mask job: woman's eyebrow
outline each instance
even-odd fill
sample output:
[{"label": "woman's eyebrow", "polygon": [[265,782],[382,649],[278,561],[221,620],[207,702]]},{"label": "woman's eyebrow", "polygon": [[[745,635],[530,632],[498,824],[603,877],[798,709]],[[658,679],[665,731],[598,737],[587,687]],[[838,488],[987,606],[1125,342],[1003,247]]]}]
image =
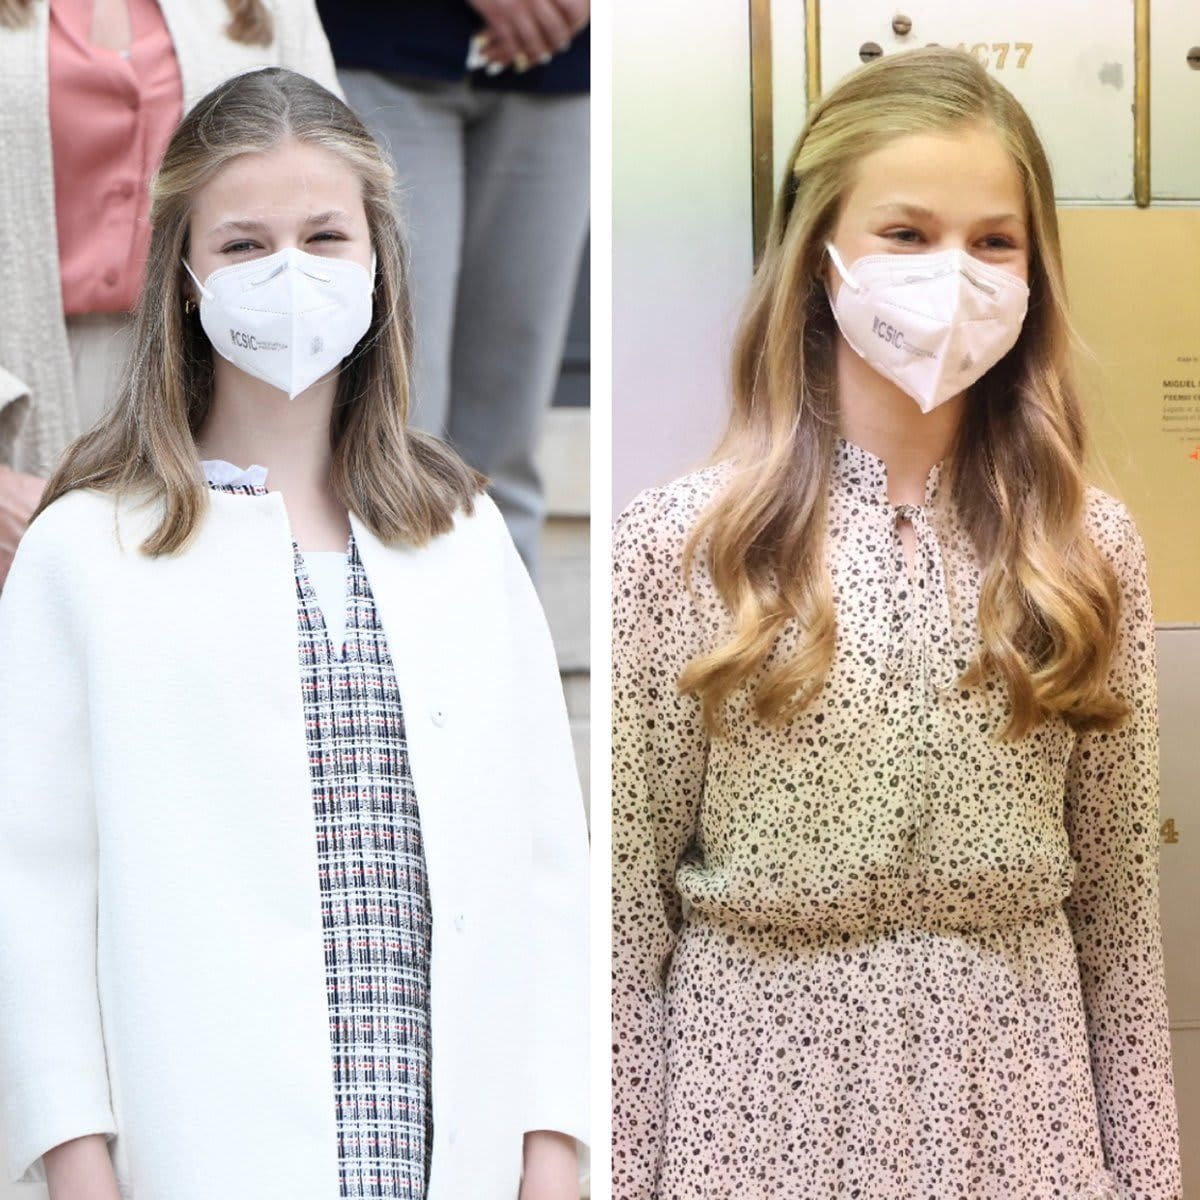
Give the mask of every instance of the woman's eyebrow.
[{"label": "woman's eyebrow", "polygon": [[897,202],[893,201],[875,205],[872,211],[886,210],[898,212],[915,219],[935,219],[936,215],[933,211],[922,206],[904,202]]},{"label": "woman's eyebrow", "polygon": [[980,223],[998,223],[1009,221],[1013,222],[1023,227],[1025,223],[1023,218],[1019,214],[1013,213],[1004,213],[1000,214],[991,215],[980,218]]},{"label": "woman's eyebrow", "polygon": [[[269,226],[264,222],[251,219],[231,219],[218,224],[209,231],[209,235],[230,231],[245,232],[269,232]],[[309,216],[305,221],[305,225],[323,224],[331,221],[348,219],[348,215],[344,210],[334,209]]]},{"label": "woman's eyebrow", "polygon": [[[884,210],[897,212],[912,219],[936,220],[938,215],[931,210],[922,206],[904,202],[885,202],[875,206],[872,211]],[[1009,212],[984,216],[977,219],[976,223],[990,224],[1011,221],[1024,226],[1024,221],[1020,214]]]},{"label": "woman's eyebrow", "polygon": [[253,220],[227,220],[215,226],[209,231],[210,235],[227,231],[250,232],[262,232],[267,230],[267,226],[264,222]]}]

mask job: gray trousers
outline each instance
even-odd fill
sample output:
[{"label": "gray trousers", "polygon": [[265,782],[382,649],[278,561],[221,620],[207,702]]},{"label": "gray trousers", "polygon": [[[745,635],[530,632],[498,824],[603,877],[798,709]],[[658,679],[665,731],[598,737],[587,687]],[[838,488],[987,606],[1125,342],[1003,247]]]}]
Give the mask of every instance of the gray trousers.
[{"label": "gray trousers", "polygon": [[503,513],[516,545],[535,580],[545,504],[535,458],[545,414],[555,389],[588,221],[589,185],[589,104],[587,95],[545,96],[475,90],[466,83],[426,80],[359,69],[341,69],[338,75],[347,99],[375,137],[390,151],[398,170],[397,213],[411,245],[411,279],[416,328],[414,426],[448,440],[471,465],[491,478],[490,493]]}]

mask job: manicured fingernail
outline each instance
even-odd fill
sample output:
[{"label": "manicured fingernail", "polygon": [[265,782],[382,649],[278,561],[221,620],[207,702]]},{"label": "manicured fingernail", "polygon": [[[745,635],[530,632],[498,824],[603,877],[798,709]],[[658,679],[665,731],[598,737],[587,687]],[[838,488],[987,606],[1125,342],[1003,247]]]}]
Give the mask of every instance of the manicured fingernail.
[{"label": "manicured fingernail", "polygon": [[479,35],[470,41],[466,64],[467,70],[475,70],[486,66],[488,59],[484,49],[485,45],[483,35]]},{"label": "manicured fingernail", "polygon": [[488,64],[485,70],[487,75],[492,76],[499,73],[504,69],[504,65],[500,63],[492,62]]},{"label": "manicured fingernail", "polygon": [[552,58],[552,54],[546,53],[538,59],[538,65],[544,65],[550,62]]}]

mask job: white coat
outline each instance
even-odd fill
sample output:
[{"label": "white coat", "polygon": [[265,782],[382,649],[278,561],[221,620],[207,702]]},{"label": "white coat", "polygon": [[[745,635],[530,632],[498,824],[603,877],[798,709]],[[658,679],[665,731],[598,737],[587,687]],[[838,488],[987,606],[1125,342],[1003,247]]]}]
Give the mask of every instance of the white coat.
[{"label": "white coat", "polygon": [[[79,489],[48,506],[23,537],[0,600],[0,1123],[8,1177],[16,1183],[44,1179],[43,1151],[69,1138],[104,1131],[124,1197],[142,1200],[337,1200],[338,1165],[316,849],[299,666],[291,534],[282,496],[211,492],[211,508],[185,552],[152,560],[137,550],[158,509]],[[550,1128],[587,1140],[587,832],[566,713],[550,635],[533,587],[492,500],[479,495],[474,513],[422,548],[390,548],[350,517],[397,672],[425,848],[433,918],[431,975],[433,1143],[429,1200],[513,1200],[519,1188],[523,1131]]]}]

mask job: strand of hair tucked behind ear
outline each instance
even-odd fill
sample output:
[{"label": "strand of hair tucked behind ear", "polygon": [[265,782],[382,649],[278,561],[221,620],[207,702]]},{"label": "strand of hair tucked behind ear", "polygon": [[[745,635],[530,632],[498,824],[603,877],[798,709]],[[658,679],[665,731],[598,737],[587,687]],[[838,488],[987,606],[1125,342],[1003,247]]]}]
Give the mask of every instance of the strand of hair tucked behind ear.
[{"label": "strand of hair tucked behind ear", "polygon": [[729,484],[697,521],[683,552],[689,589],[701,557],[733,623],[729,638],[686,664],[678,688],[699,698],[705,725],[713,736],[726,730],[725,705],[738,689],[750,688],[755,714],[767,724],[784,724],[810,704],[828,676],[837,638],[833,588],[825,558],[827,497],[838,425],[834,352],[837,330],[823,289],[823,248],[858,160],[895,136],[982,121],[996,129],[1023,175],[1031,228],[1030,311],[1015,349],[972,388],[947,470],[946,489],[984,565],[978,616],[983,651],[958,680],[965,688],[997,675],[1007,688],[1011,711],[999,737],[1019,738],[1049,716],[1060,716],[1075,729],[1112,728],[1129,710],[1106,682],[1117,638],[1121,594],[1113,568],[1084,530],[1086,445],[1082,408],[1070,381],[1069,356],[1074,338],[1067,313],[1052,180],[1047,159],[1025,112],[970,54],[932,47],[885,57],[851,74],[813,107],[780,186],[759,268],[753,280],[732,353],[732,416],[710,462],[729,460],[736,466]]}]

